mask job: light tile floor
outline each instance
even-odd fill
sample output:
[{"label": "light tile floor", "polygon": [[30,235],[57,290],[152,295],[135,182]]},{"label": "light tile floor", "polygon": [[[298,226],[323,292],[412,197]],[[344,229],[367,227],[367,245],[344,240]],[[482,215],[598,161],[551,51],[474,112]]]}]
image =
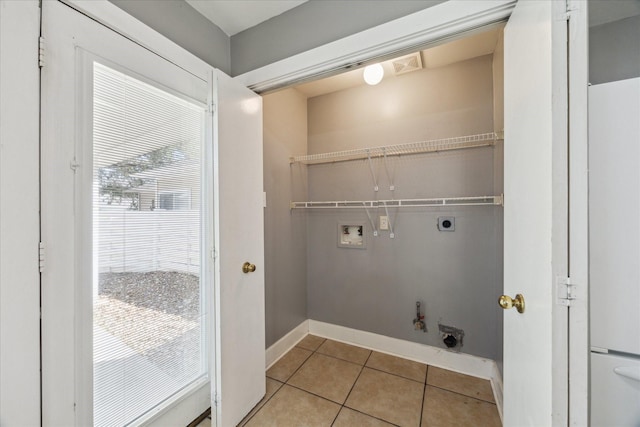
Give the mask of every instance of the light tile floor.
[{"label": "light tile floor", "polygon": [[312,427],[383,426],[438,427],[443,426],[502,426],[489,381],[465,375],[315,336],[308,335],[266,372],[267,391],[265,396],[239,425],[248,427],[263,426],[308,426]]}]

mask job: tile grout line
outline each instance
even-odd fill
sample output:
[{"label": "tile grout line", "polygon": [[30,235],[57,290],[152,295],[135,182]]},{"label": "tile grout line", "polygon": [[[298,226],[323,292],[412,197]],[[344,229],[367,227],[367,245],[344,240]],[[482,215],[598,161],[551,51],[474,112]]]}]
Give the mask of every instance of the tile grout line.
[{"label": "tile grout line", "polygon": [[[255,417],[264,407],[280,390],[284,387],[285,383],[280,383],[282,384],[262,405],[253,415],[246,420],[242,426],[244,426],[249,423],[249,421]],[[274,381],[279,381],[272,378],[268,378]]]},{"label": "tile grout line", "polygon": [[[322,396],[320,396],[312,392],[303,389],[291,384],[286,384],[292,387],[304,392],[323,399],[336,404],[341,405],[330,425],[332,427],[344,406],[344,401],[343,404],[339,404],[336,402]],[[317,346],[315,350],[306,349],[313,352],[309,357],[310,358],[315,354],[321,355],[334,358],[334,359],[352,363],[352,362],[341,359],[328,355],[322,353],[318,353],[317,350],[327,341],[326,337],[322,342],[322,343]],[[359,377],[360,373],[359,374],[355,381],[354,380],[354,385]],[[346,403],[346,399],[350,393],[350,391],[345,398]],[[295,373],[290,377],[291,379]],[[362,372],[363,365],[361,369]],[[353,384],[352,386],[351,390],[353,388]]]},{"label": "tile grout line", "polygon": [[[370,366],[367,366],[366,364],[375,350],[371,350],[365,349],[371,352],[364,365],[359,365],[358,363],[354,362],[331,355],[323,353],[317,353],[320,355],[333,358],[338,360],[343,361],[361,366],[366,367],[373,370],[391,375],[404,379],[412,381],[423,384],[425,384],[426,379],[423,381],[418,381],[412,378],[408,378],[408,377],[384,370]],[[407,359],[396,356],[392,356],[399,359],[406,360],[411,362],[418,363],[422,364],[428,367],[429,365],[421,362],[417,362]],[[363,348],[362,346],[357,348]]]},{"label": "tile grout line", "polygon": [[369,354],[361,367],[357,377],[356,378],[345,398],[338,412],[331,425],[332,427],[340,413],[345,406],[346,402],[347,401],[363,371],[372,354],[373,354],[373,351],[369,350]]},{"label": "tile grout line", "polygon": [[[309,358],[315,353],[338,360],[357,365],[361,367],[360,372],[358,375],[345,399],[331,425],[333,426],[343,408],[346,408],[395,426],[397,425],[388,421],[355,409],[346,406],[346,403],[357,382],[365,368],[369,369],[403,379],[415,382],[423,385],[423,392],[422,405],[424,405],[424,398],[426,389],[427,373],[429,366],[428,364],[423,364],[428,369],[425,372],[425,378],[422,382],[400,375],[369,366],[367,364],[373,355],[375,350],[367,349],[349,344],[345,344],[354,347],[364,349],[369,351],[369,354],[363,365],[341,358],[331,355],[319,352],[318,351],[325,342],[330,339],[326,339],[314,350],[306,349],[313,352]],[[306,392],[334,403],[336,402],[300,388],[287,384],[302,391]],[[421,406],[420,415],[420,423],[422,419],[422,408]],[[403,360],[409,360],[397,356],[393,356]]]},{"label": "tile grout line", "polygon": [[[365,368],[372,369],[366,366],[366,364],[369,360],[373,354],[373,350],[370,350],[370,353],[365,362],[363,366],[362,364],[361,370],[358,376],[354,382],[342,405],[340,410],[338,414],[342,411],[343,407],[353,411],[389,424],[395,427],[399,427],[398,425],[384,419],[378,417],[371,414],[366,413],[356,409],[352,408],[346,406],[346,402],[361,375]],[[379,371],[382,372],[384,371]],[[336,417],[337,420],[337,415]],[[334,422],[335,424],[335,419]]]},{"label": "tile grout line", "polygon": [[[354,388],[356,383],[364,369],[372,354],[373,354],[373,350],[365,349],[370,352],[365,361],[363,365],[343,359],[326,354],[317,352],[317,349],[313,350],[302,347],[298,347],[307,350],[313,352],[289,378],[290,380],[295,374],[314,353],[324,356],[356,365],[361,367],[360,371],[351,388],[345,399],[343,404],[340,404],[332,400],[325,397],[299,387],[294,385],[287,382],[283,383],[283,385],[274,395],[282,389],[286,385],[290,387],[294,388],[302,392],[309,394],[340,406],[338,411],[331,424],[332,427],[343,408],[346,408],[353,411],[381,421],[389,424],[395,427],[399,427],[399,426],[383,419],[377,417],[370,414],[365,413],[355,409],[351,408],[345,406],[346,401]],[[251,418],[257,414],[262,408],[254,414]],[[268,401],[263,404],[263,406],[266,405]],[[320,348],[321,344],[316,348]]]},{"label": "tile grout line", "polygon": [[427,381],[429,369],[429,365],[427,365],[427,368],[425,373],[425,377],[423,391],[423,396],[421,409],[420,414],[420,424],[418,425],[422,426],[423,421],[424,409],[426,398],[426,393]]},{"label": "tile grout line", "polygon": [[[282,381],[278,379],[271,377],[267,376],[265,371],[265,376],[274,380],[282,382],[284,384],[288,384],[288,382],[301,368],[309,359],[315,352],[310,350],[299,348],[300,349],[308,351],[312,351],[311,352],[291,374],[285,381]],[[298,347],[293,347],[296,348]]]},{"label": "tile grout line", "polygon": [[451,390],[438,386],[430,384],[425,384],[428,386],[432,387],[458,395],[466,397],[482,402],[498,406],[495,402],[487,401],[489,400],[482,399],[464,394],[456,391]]},{"label": "tile grout line", "polygon": [[[272,398],[282,390],[285,385],[287,385],[287,381],[301,368],[308,359],[310,357],[315,353],[315,350],[310,350],[303,347],[298,347],[299,342],[292,348],[300,348],[304,350],[311,351],[311,353],[300,365],[297,370],[293,372],[289,378],[283,382],[277,379],[268,376],[265,370],[265,377],[274,381],[281,383],[281,386],[261,405],[259,409],[244,422],[241,426],[244,426],[250,422],[256,415],[262,411],[262,410]],[[290,349],[287,353],[291,351]]]},{"label": "tile grout line", "polygon": [[[344,402],[340,405],[340,407],[330,425],[331,427],[335,423],[342,410],[343,406],[344,408],[344,403],[348,397],[351,389],[345,398]],[[324,354],[322,353],[317,353],[317,350],[327,341],[326,337],[323,342],[319,345],[317,347],[315,351],[314,349],[314,354]],[[358,376],[354,382],[354,386],[356,384],[355,383],[359,377],[360,373],[359,372]],[[336,358],[336,359],[341,360],[343,359],[340,359]],[[331,356],[326,355],[326,356],[331,357]],[[362,367],[361,370],[362,372]],[[352,387],[353,389],[353,384]]]},{"label": "tile grout line", "polygon": [[394,376],[403,379],[415,382],[419,384],[425,384],[425,382],[424,381],[420,381],[400,375],[390,372],[380,369],[374,367],[368,366],[364,366],[372,370]]},{"label": "tile grout line", "polygon": [[371,418],[378,420],[395,427],[403,427],[399,425],[373,415],[363,412],[359,410],[344,406],[344,408],[348,409],[355,412],[359,413]]}]

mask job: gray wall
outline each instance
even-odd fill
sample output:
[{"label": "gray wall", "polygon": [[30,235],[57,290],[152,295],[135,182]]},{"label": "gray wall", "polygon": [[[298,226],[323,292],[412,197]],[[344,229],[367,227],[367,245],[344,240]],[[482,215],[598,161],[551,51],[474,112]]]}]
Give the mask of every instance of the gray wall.
[{"label": "gray wall", "polygon": [[263,96],[264,116],[264,188],[267,193],[267,206],[265,210],[265,291],[266,317],[266,346],[271,345],[307,318],[307,301],[306,280],[307,268],[306,249],[307,245],[306,232],[306,217],[303,211],[290,211],[289,203],[292,199],[307,200],[307,188],[306,167],[298,165],[289,165],[290,155],[305,155],[307,148],[307,118],[306,97],[293,88]]},{"label": "gray wall", "polygon": [[[416,208],[390,211],[396,237],[390,240],[388,231],[373,238],[366,214],[363,210],[308,211],[308,310],[309,318],[444,348],[437,330],[438,322],[462,328],[466,333],[463,352],[494,359],[501,358],[499,319],[496,298],[502,291],[498,260],[501,256],[497,230],[500,207]],[[308,100],[309,152],[313,153],[488,132],[494,129],[492,57],[487,56],[432,70],[424,70],[387,80],[375,87],[358,87]],[[380,178],[380,192],[375,195],[366,160],[308,166],[309,200],[367,200],[371,199],[489,195],[494,193],[494,148],[480,148],[459,151],[406,156],[390,160],[389,165],[396,189],[393,195],[389,190],[385,172],[380,161],[375,162]],[[366,224],[367,249],[337,248],[337,228],[339,222],[354,222]],[[428,333],[414,332],[412,324],[416,300],[421,300],[425,307]],[[436,225],[438,216],[456,216],[456,232],[438,232]],[[384,210],[371,212],[377,218]]]},{"label": "gray wall", "polygon": [[108,0],[136,18],[211,65],[229,74],[231,69],[230,56],[230,41],[228,36],[218,27],[198,12],[183,0]]},{"label": "gray wall", "polygon": [[229,38],[219,27],[209,21],[183,0],[109,0],[117,6],[213,66],[232,76],[238,75],[288,57],[438,4],[446,0],[408,0],[388,1],[366,0],[312,0]]},{"label": "gray wall", "polygon": [[367,0],[311,0],[306,3],[231,37],[231,75],[236,76],[274,62],[342,38],[443,2],[445,0],[403,0],[389,1]]},{"label": "gray wall", "polygon": [[591,84],[597,84],[626,79],[640,77],[640,15],[592,27],[589,31],[589,80]]}]

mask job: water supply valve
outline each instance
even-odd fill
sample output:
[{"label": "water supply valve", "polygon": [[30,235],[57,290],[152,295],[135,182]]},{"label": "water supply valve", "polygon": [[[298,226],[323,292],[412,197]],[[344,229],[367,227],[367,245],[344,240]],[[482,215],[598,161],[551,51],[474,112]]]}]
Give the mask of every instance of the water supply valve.
[{"label": "water supply valve", "polygon": [[416,301],[416,317],[413,321],[415,331],[420,330],[421,330],[426,333],[427,332],[426,325],[425,321],[424,320],[425,316],[421,314],[421,310],[420,309],[421,305],[420,301]]}]

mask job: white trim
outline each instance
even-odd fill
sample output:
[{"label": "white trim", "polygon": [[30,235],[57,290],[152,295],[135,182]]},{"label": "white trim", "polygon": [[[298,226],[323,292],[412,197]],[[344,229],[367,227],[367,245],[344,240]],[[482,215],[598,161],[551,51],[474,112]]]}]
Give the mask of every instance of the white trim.
[{"label": "white trim", "polygon": [[1,1],[0,6],[0,231],[0,360],[0,425],[40,425],[41,418],[40,395],[40,280],[37,248],[40,242],[39,221],[39,75],[37,55],[40,20],[40,9],[37,1]]},{"label": "white trim", "polygon": [[179,425],[184,422],[184,413],[190,413],[194,414],[201,413],[203,407],[210,405],[211,399],[210,382],[210,378],[205,376],[188,385],[174,396],[170,401],[162,403],[132,422],[130,426],[143,426],[147,427],[156,426]]},{"label": "white trim", "polygon": [[301,341],[309,332],[309,320],[305,320],[280,339],[266,350],[266,362],[265,364],[267,370],[280,359],[285,354]]},{"label": "white trim", "polygon": [[516,0],[493,0],[459,1],[452,0],[383,24],[358,33],[256,69],[235,77],[241,83],[258,92],[263,92],[281,87],[335,70],[361,64],[390,54],[417,48],[442,39],[456,37],[463,33],[507,19],[515,6]]},{"label": "white trim", "polygon": [[493,366],[493,371],[490,379],[494,397],[499,414],[502,422],[503,420],[503,385],[502,376],[499,369],[497,364],[495,362]]},{"label": "white trim", "polygon": [[490,380],[494,397],[499,414],[502,420],[503,408],[503,383],[501,374],[495,361],[467,354],[447,351],[440,348],[381,335],[309,319],[305,320],[266,350],[266,371],[282,357],[300,342],[306,335],[310,334],[400,357],[429,365],[480,378]]},{"label": "white trim", "polygon": [[308,330],[310,334],[400,357],[429,365],[480,378],[490,380],[497,407],[502,418],[502,379],[497,364],[493,360],[462,353],[447,351],[440,348],[372,333],[309,319],[308,324]]},{"label": "white trim", "polygon": [[463,353],[458,353],[444,350],[440,348],[372,333],[309,319],[309,333],[315,335],[334,340],[347,343],[412,360],[448,370],[489,380],[493,377],[495,362],[490,359],[482,358]]},{"label": "white trim", "polygon": [[210,71],[213,67],[186,50],[182,47],[119,8],[107,0],[59,0],[82,13],[156,54],[177,66],[195,75],[206,82]]},{"label": "white trim", "polygon": [[589,377],[590,371],[589,360],[589,248],[588,155],[588,3],[583,1],[569,0],[567,6],[570,11],[568,42],[569,91],[569,219],[569,274],[573,283],[577,283],[577,300],[572,301],[569,311],[569,349],[570,363],[568,364],[569,424],[573,426],[589,425]]}]

